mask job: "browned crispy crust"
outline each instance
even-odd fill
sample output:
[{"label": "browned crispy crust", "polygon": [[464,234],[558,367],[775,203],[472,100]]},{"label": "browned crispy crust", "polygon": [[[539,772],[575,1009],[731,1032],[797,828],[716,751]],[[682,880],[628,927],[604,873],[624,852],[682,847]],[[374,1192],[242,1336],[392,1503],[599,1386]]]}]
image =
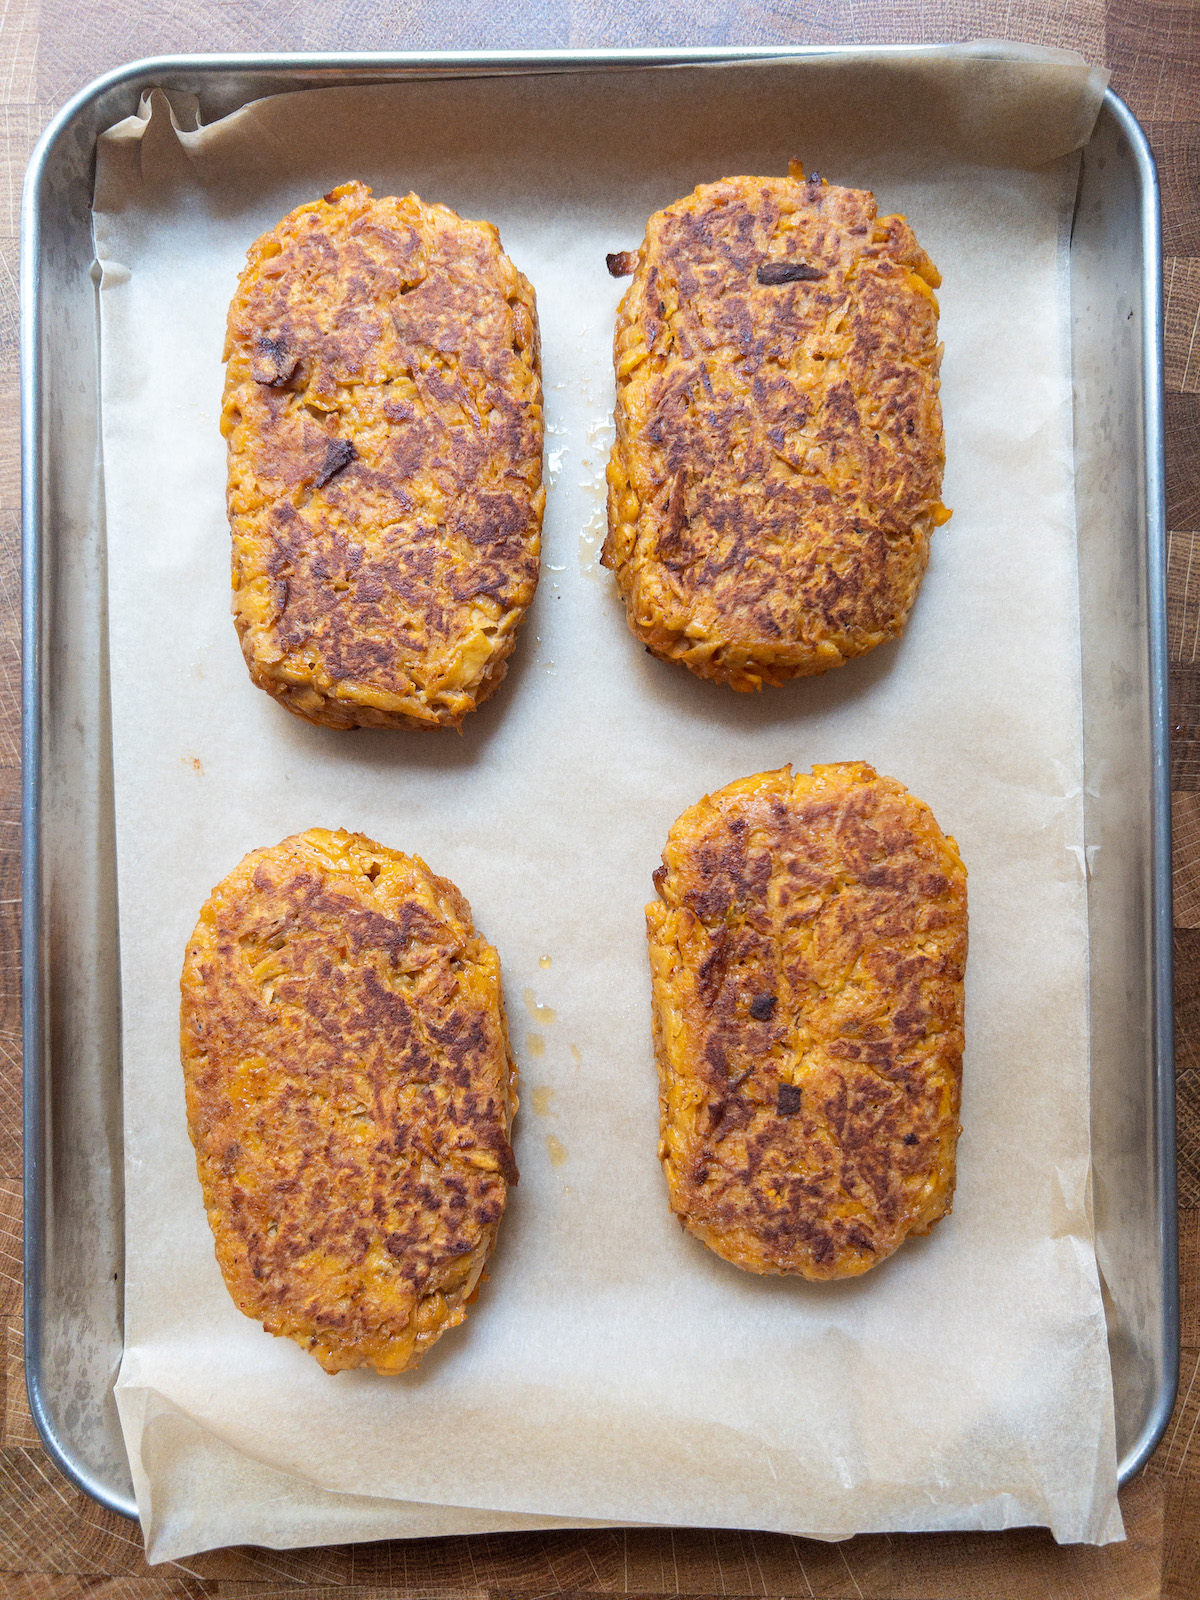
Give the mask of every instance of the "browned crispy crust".
[{"label": "browned crispy crust", "polygon": [[967,946],[966,873],[954,841],[942,833],[927,806],[865,763],[847,762],[793,776],[790,766],[734,782],[685,812],[672,827],[656,881],[660,899],[647,907],[661,1113],[660,1152],[674,1210],[685,1228],[725,1259],[750,1271],[826,1279],[860,1274],[890,1255],[909,1234],[924,1234],[951,1209],[960,1100],[964,974]]},{"label": "browned crispy crust", "polygon": [[[949,515],[940,500],[944,454],[938,380],[936,269],[901,216],[879,218],[872,194],[806,180],[795,162],[788,178],[733,177],[706,186],[652,216],[618,315],[614,352],[617,378],[616,437],[608,470],[608,534],[602,559],[615,573],[634,633],[653,654],[743,691],[825,671],[901,633],[926,567],[931,529]],[[610,271],[629,270],[633,263],[612,255]]]},{"label": "browned crispy crust", "polygon": [[366,1365],[388,1374],[412,1367],[445,1330],[460,1323],[493,1246],[509,1187],[518,1177],[508,1136],[516,1106],[516,1069],[509,1055],[497,953],[473,928],[469,906],[455,887],[419,861],[354,834],[313,829],[249,854],[212,892],[189,943],[182,976],[181,1041],[189,1128],[219,1264],[237,1307],[272,1333],[293,1338],[330,1372]]},{"label": "browned crispy crust", "polygon": [[455,727],[498,686],[537,582],[542,512],[542,400],[535,293],[502,251],[496,228],[411,196],[375,199],[362,183],[348,183],[293,212],[252,246],[229,311],[222,431],[228,442],[228,506],[233,538],[234,615],[252,680],[295,714],[328,726]]}]

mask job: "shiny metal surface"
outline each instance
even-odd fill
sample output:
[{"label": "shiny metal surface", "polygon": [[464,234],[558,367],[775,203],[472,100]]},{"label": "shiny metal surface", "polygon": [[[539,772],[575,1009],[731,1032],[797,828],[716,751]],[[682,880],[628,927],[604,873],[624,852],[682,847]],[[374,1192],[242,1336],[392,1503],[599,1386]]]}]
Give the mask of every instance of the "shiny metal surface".
[{"label": "shiny metal surface", "polygon": [[[175,57],[134,63],[99,79],[61,110],[39,142],[27,173],[22,216],[23,732],[26,1362],[32,1412],[46,1446],[65,1474],[100,1502],[131,1517],[136,1513],[112,1393],[122,1346],[122,1153],[116,881],[109,744],[104,539],[95,299],[90,218],[95,139],[155,85],[196,93],[205,122],[269,92],[424,76],[557,72],[726,60],[886,54],[887,50],[746,49],[569,52]],[[1093,1161],[1097,1243],[1108,1315],[1123,1482],[1145,1462],[1170,1417],[1178,1376],[1178,1278],[1175,1239],[1170,863],[1161,384],[1161,253],[1157,185],[1147,144],[1132,115],[1110,91],[1083,161],[1071,256],[1092,970]]]},{"label": "shiny metal surface", "polygon": [[1161,238],[1157,181],[1146,138],[1128,109],[1110,92],[1083,158],[1071,246],[1076,465],[1084,703],[1086,837],[1089,878],[1094,1199],[1098,1258],[1108,1320],[1122,1481],[1143,1466],[1169,1421],[1178,1383],[1179,1325],[1176,1227],[1170,817],[1165,578],[1166,570],[1162,403]]}]

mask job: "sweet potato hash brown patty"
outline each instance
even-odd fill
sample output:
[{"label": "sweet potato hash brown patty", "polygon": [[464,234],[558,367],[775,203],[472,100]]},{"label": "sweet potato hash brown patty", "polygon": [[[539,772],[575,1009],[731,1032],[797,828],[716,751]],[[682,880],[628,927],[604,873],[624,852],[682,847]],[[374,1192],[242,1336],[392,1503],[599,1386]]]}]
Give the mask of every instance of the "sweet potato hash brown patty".
[{"label": "sweet potato hash brown patty", "polygon": [[294,211],[253,245],[229,310],[222,431],[228,442],[228,507],[233,539],[234,615],[252,680],[299,716],[332,727],[378,726],[457,727],[500,683],[539,575],[543,424],[537,316],[533,288],[502,251],[496,229],[415,197],[373,199],[369,188],[354,181]]},{"label": "sweet potato hash brown patty", "polygon": [[953,839],[943,834],[926,804],[864,763],[847,761],[794,776],[789,767],[736,781],[687,810],[673,825],[655,881],[659,898],[647,908],[661,1115],[660,1150],[673,1208],[685,1228],[726,1260],[749,1271],[827,1279],[861,1274],[891,1254],[909,1234],[924,1234],[952,1208],[960,1097],[967,925],[966,872]]},{"label": "sweet potato hash brown patty", "polygon": [[641,250],[608,258],[613,273],[634,272],[618,313],[614,351],[617,381],[616,436],[608,470],[608,533],[602,560],[616,575],[633,632],[654,655],[742,691],[826,671],[902,632],[927,564],[931,529],[949,516],[940,499],[944,452],[938,385],[938,272],[901,216],[878,217],[874,195],[806,179],[795,162],[787,178],[733,177],[707,185],[650,217]]},{"label": "sweet potato hash brown patty", "polygon": [[516,1106],[516,1070],[509,1053],[497,952],[475,931],[466,899],[420,861],[348,832],[313,829],[251,853],[213,890],[188,945],[182,978],[181,1041],[189,1128],[218,1262],[236,1305],[272,1333],[293,1338],[330,1372],[367,1365],[387,1374],[411,1368],[446,1329],[460,1324],[494,1243],[510,1184],[518,1181],[509,1135]]}]

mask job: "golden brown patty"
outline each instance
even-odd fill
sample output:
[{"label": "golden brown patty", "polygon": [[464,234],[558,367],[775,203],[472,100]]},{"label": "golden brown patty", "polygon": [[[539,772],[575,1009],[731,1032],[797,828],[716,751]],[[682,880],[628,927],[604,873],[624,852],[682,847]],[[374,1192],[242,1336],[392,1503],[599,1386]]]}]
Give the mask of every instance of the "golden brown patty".
[{"label": "golden brown patty", "polygon": [[349,183],[293,212],[252,246],[229,312],[222,431],[228,441],[235,619],[252,679],[298,716],[331,726],[455,727],[498,686],[537,582],[542,511],[542,403],[534,290],[502,251],[496,228],[409,196],[374,200],[364,184]]},{"label": "golden brown patty", "polygon": [[736,781],[685,812],[673,825],[655,881],[661,898],[647,908],[661,1111],[661,1153],[673,1208],[687,1229],[727,1260],[750,1271],[824,1279],[861,1274],[949,1212],[954,1187],[963,1041],[963,981],[967,944],[966,874],[953,839],[944,836],[926,805],[866,764],[848,761],[794,776],[790,767]]},{"label": "golden brown patty", "polygon": [[807,181],[794,163],[788,178],[733,177],[708,185],[652,216],[637,258],[610,257],[612,271],[635,271],[618,313],[616,438],[608,470],[608,534],[602,560],[615,572],[633,631],[653,654],[743,691],[826,670],[901,633],[926,566],[931,528],[950,515],[940,503],[944,451],[938,387],[937,271],[901,216],[879,218],[872,194]]},{"label": "golden brown patty", "polygon": [[508,1049],[497,952],[473,929],[469,906],[454,886],[420,862],[356,834],[313,829],[251,853],[213,890],[189,943],[182,976],[181,1042],[190,1133],[219,1264],[235,1303],[270,1332],[295,1339],[330,1372],[366,1364],[385,1374],[411,1368],[446,1329],[460,1323],[492,1247],[516,1169],[508,1136],[516,1104],[516,1073]]}]

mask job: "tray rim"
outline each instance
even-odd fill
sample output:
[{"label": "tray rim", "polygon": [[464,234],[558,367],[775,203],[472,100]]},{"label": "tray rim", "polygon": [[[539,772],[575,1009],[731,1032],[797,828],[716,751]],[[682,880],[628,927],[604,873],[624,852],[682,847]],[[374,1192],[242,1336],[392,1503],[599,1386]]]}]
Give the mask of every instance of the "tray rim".
[{"label": "tray rim", "polygon": [[1169,654],[1167,635],[1167,544],[1165,474],[1164,330],[1161,197],[1156,165],[1146,134],[1129,106],[1109,87],[1103,100],[1128,140],[1139,169],[1143,194],[1141,213],[1146,313],[1142,333],[1146,381],[1142,395],[1146,472],[1145,488],[1147,602],[1152,786],[1153,900],[1150,919],[1153,929],[1154,1124],[1157,1149],[1161,1276],[1166,1334],[1162,1380],[1139,1437],[1118,1464],[1119,1485],[1123,1486],[1145,1466],[1168,1426],[1178,1393],[1180,1361],[1180,1300],[1176,1166],[1177,1155],[1174,1069],[1174,989],[1172,821],[1170,777]]},{"label": "tray rim", "polygon": [[[39,358],[42,296],[40,291],[41,187],[53,149],[79,116],[104,95],[124,87],[156,88],[164,77],[231,72],[370,83],[408,78],[547,74],[832,57],[854,59],[941,53],[946,46],[832,44],[524,50],[325,52],[231,52],[151,55],[111,69],[76,92],[50,120],[31,153],[22,190],[19,293],[22,532],[21,940],[22,975],[25,1375],[31,1414],[44,1448],[68,1480],[105,1508],[136,1521],[136,1501],[80,1463],[55,1428],[46,1403],[41,1366],[41,1317],[46,1209],[44,1056],[42,1035],[41,762],[42,454],[39,423],[43,390]],[[1144,1467],[1168,1426],[1178,1390],[1180,1353],[1173,1035],[1173,942],[1166,568],[1161,199],[1155,162],[1144,130],[1125,102],[1109,86],[1102,101],[1128,141],[1139,173],[1144,295],[1142,423],[1144,428],[1149,722],[1151,754],[1153,1107],[1150,1112],[1158,1158],[1159,1263],[1166,1331],[1161,1378],[1140,1434],[1117,1465],[1121,1487]],[[1019,41],[963,41],[962,54],[1003,59],[1041,48]],[[300,81],[294,90],[320,86]]]}]

